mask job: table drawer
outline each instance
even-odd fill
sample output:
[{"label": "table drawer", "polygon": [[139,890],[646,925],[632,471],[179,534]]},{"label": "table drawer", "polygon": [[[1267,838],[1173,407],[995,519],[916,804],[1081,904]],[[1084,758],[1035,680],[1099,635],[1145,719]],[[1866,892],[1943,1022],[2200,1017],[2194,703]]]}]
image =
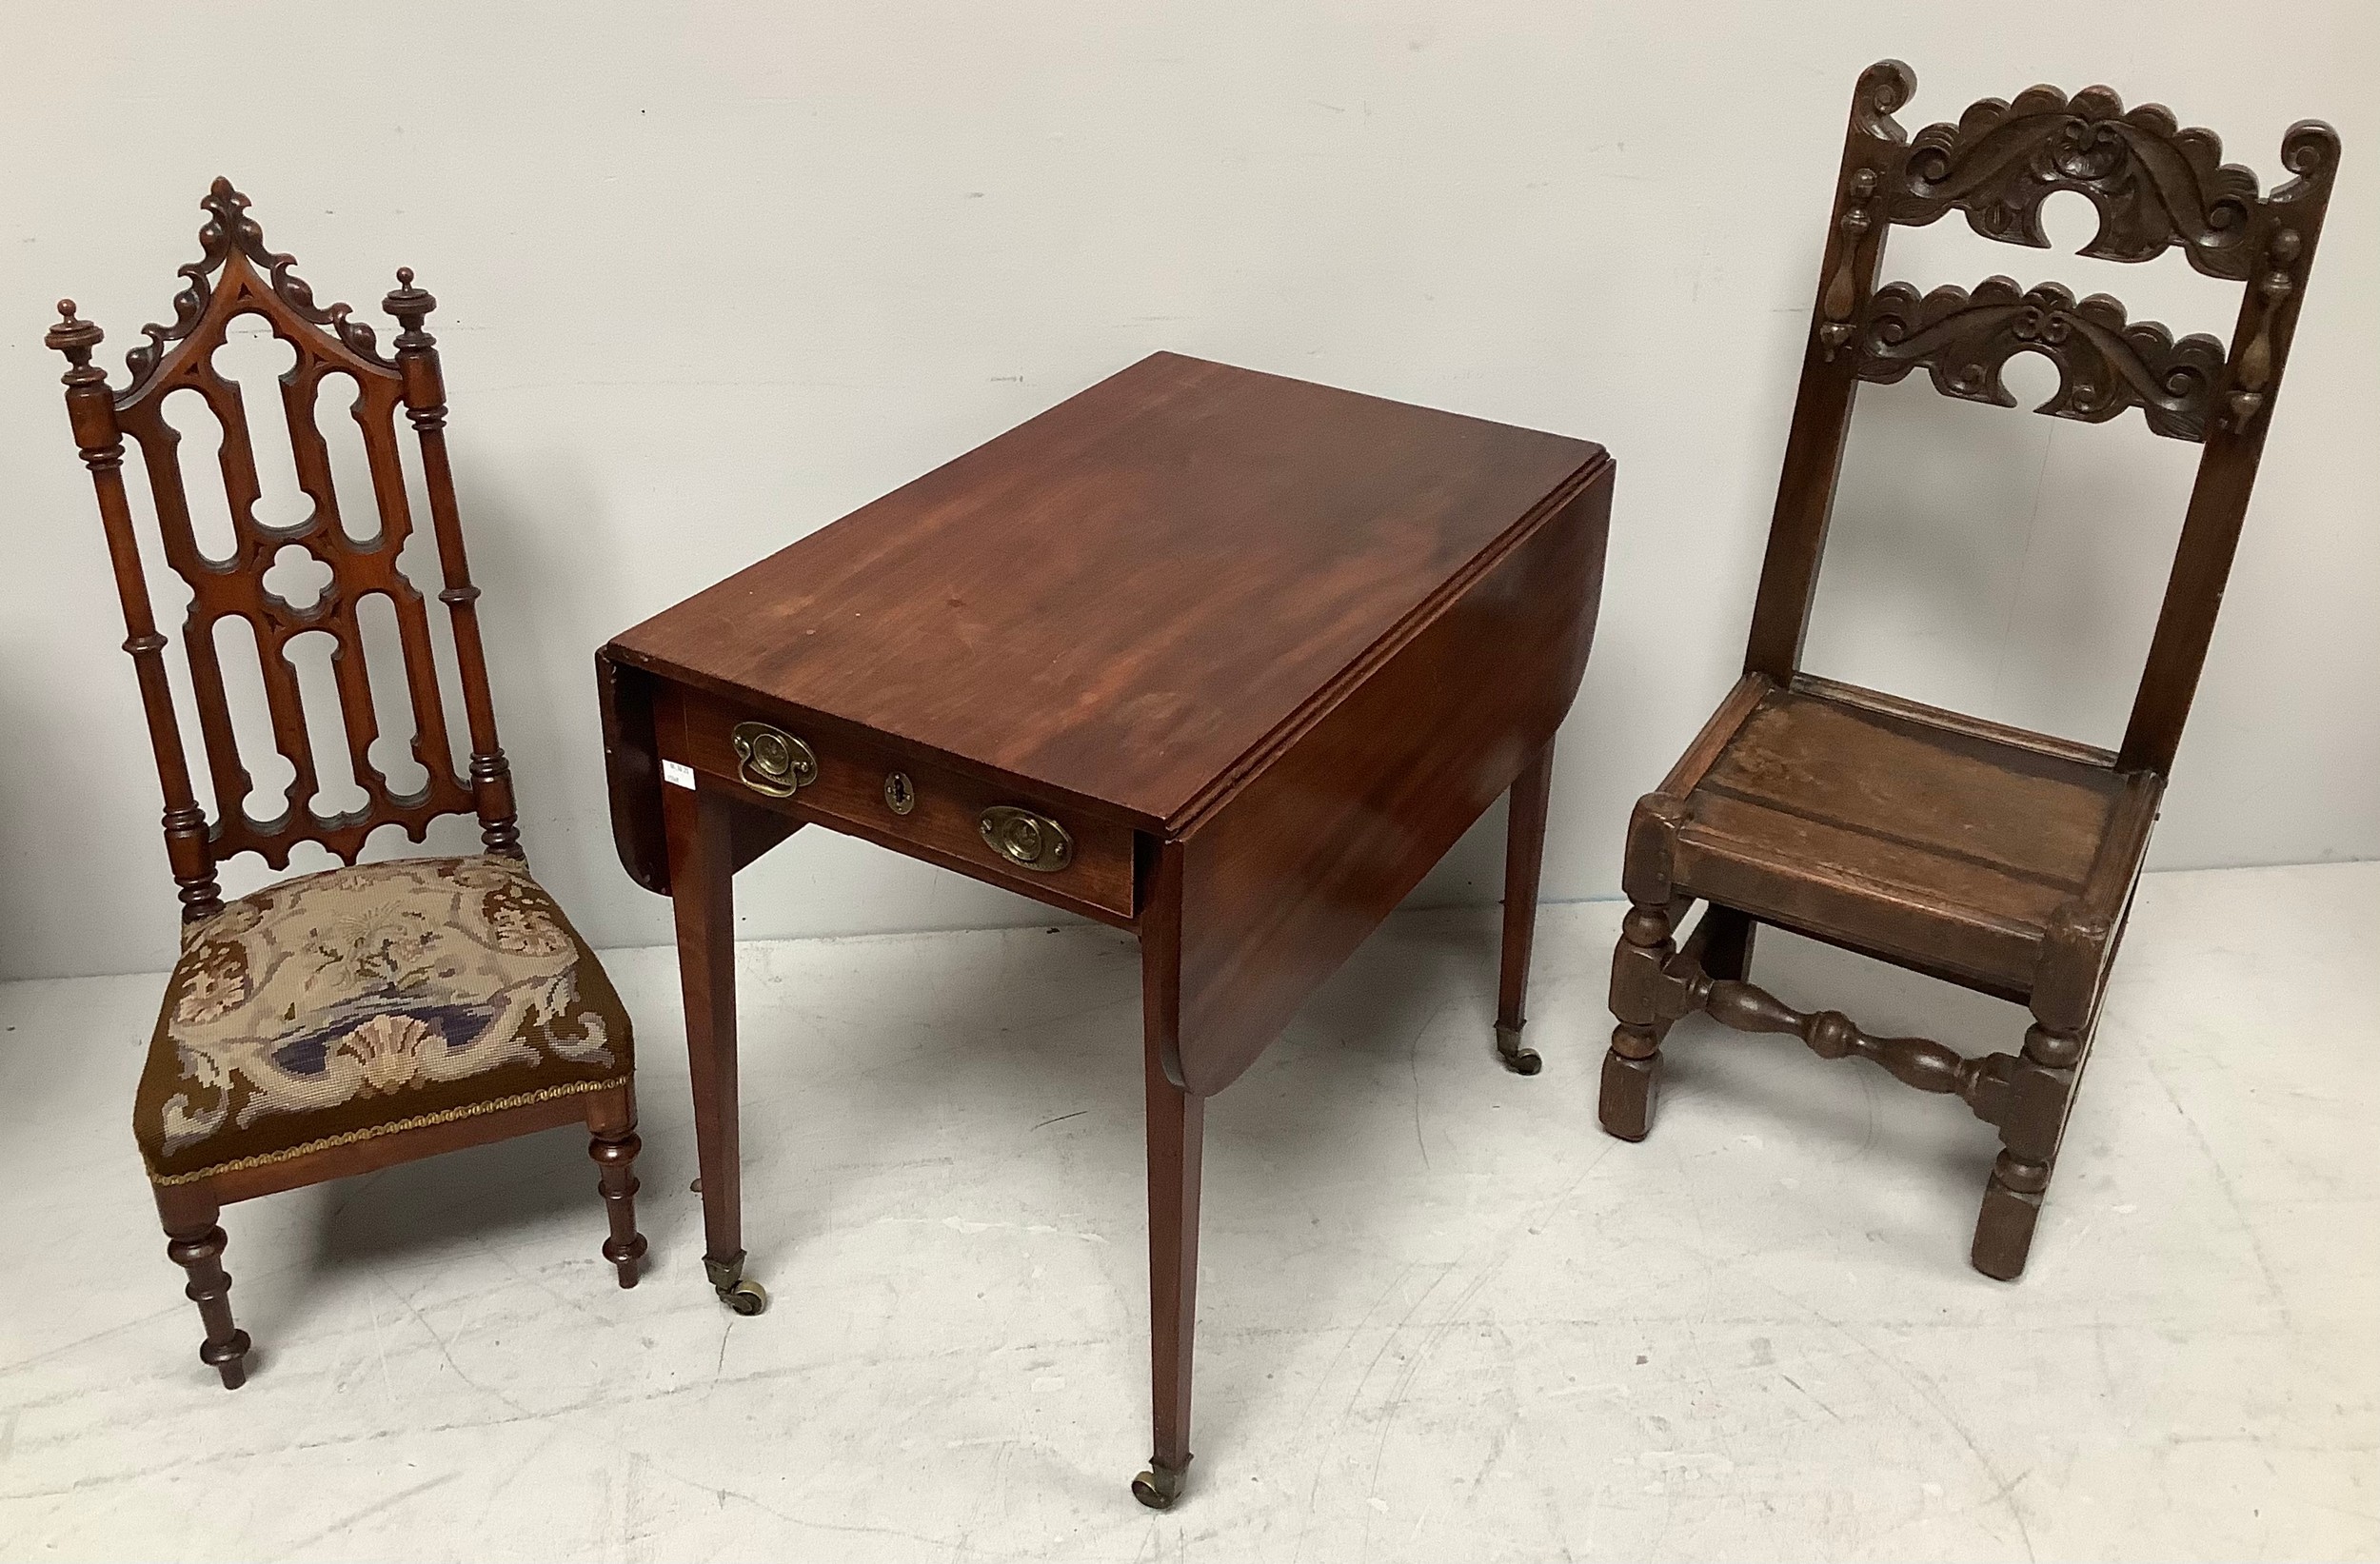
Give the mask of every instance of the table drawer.
[{"label": "table drawer", "polygon": [[686,763],[760,802],[790,804],[805,817],[1056,903],[1080,902],[1126,919],[1134,916],[1134,832],[1127,826],[1083,817],[1078,812],[970,775],[920,763],[853,738],[832,738],[689,693],[683,705]]}]

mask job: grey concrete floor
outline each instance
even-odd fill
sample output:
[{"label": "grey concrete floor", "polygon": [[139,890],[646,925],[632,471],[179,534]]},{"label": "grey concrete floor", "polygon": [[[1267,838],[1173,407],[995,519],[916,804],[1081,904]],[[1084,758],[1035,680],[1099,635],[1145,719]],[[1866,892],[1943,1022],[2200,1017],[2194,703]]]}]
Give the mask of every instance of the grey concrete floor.
[{"label": "grey concrete floor", "polygon": [[[2380,1547],[2380,1162],[2369,1151],[2380,1090],[2380,864],[2152,876],[2144,889],[2027,1278],[2009,1287],[1970,1272],[1964,1251],[1996,1138],[1954,1102],[1909,1092],[1874,1068],[1690,1021],[1674,1033],[1660,1119],[1641,1146],[1602,1137],[1592,1111],[1615,903],[1545,908],[1532,1029],[1546,1073],[1518,1080],[1492,1059],[1493,913],[1406,913],[1372,940],[1209,1116],[1193,1488],[1173,1514],[1143,1512],[1124,1490],[1148,1445],[1136,957],[1128,939],[1089,926],[744,946],[747,1238],[776,1307],[754,1320],[727,1316],[704,1285],[678,1005],[668,951],[606,958],[643,1028],[645,1285],[622,1294],[596,1255],[603,1222],[581,1137],[564,1131],[228,1210],[235,1308],[259,1343],[248,1388],[227,1395],[196,1359],[197,1326],[158,1235],[126,1123],[157,978],[0,986],[0,1171],[10,1241],[0,1316],[0,1554],[10,1558],[2206,1558],[2371,1556]],[[1765,934],[1755,975],[1789,999],[1983,1052],[2015,1045],[2018,1011],[1808,944]]]}]

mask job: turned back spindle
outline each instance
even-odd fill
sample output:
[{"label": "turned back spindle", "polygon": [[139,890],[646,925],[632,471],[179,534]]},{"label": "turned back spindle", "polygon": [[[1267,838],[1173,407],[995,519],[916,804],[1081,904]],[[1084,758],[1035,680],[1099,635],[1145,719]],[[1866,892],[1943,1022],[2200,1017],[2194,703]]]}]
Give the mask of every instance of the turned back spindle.
[{"label": "turned back spindle", "polygon": [[[1895,383],[1921,366],[1945,396],[2014,407],[2001,371],[2014,354],[2035,352],[2057,366],[2060,386],[2036,411],[2098,424],[2138,407],[2152,432],[2204,447],[2171,575],[2118,765],[2167,773],[2193,695],[2247,505],[2331,188],[2340,142],[2328,124],[2302,120],[2284,134],[2281,160],[2293,178],[2264,195],[2251,169],[2222,162],[2220,141],[2153,104],[2128,110],[2111,89],[2096,86],[2072,97],[2050,86],[1972,105],[1956,124],[1936,124],[1910,138],[1893,117],[1916,89],[1909,67],[1887,59],[1862,72],[1851,114],[1818,291],[1745,665],[1782,683],[1797,671],[1857,383]],[[2177,247],[2199,273],[2245,285],[2229,348],[2211,334],[2175,337],[2157,322],[2131,321],[2115,298],[1993,276],[1973,288],[1875,285],[1890,227],[1927,225],[1955,210],[1984,239],[2049,248],[2040,212],[2050,194],[2077,192],[2093,203],[2099,226],[2082,254],[2122,262],[2148,262]]]},{"label": "turned back spindle", "polygon": [[[311,840],[351,864],[374,830],[394,823],[417,842],[437,817],[476,812],[487,850],[518,853],[519,836],[507,764],[498,741],[444,434],[446,411],[435,340],[422,327],[436,302],[402,269],[383,307],[401,326],[388,357],[345,304],[320,307],[286,255],[268,251],[246,198],[220,178],[203,201],[202,259],[184,266],[171,326],[150,325],[127,357],[128,384],[115,389],[89,361],[103,335],[65,300],[47,342],[70,362],[64,383],[74,439],[93,479],[165,795],[164,830],[187,921],[208,917],[221,906],[215,864],[247,850],[284,869],[295,845]],[[203,761],[217,806],[210,821],[197,800],[143,566],[134,507],[122,473],[127,437],[139,447],[164,560],[193,594],[181,631]],[[397,565],[414,528],[395,419],[401,407],[414,430],[469,735],[467,770],[453,757],[426,601]],[[253,786],[232,723],[216,625],[234,616],[251,627],[273,745],[295,773],[280,814],[258,820],[246,806]],[[423,785],[401,792],[369,755],[380,735],[360,609],[377,593],[394,613],[403,676]],[[289,643],[309,633],[327,633],[338,719],[362,806],[327,815],[314,806],[324,785]],[[245,406],[239,385],[219,373],[214,359],[234,321],[258,316],[295,357],[279,380],[279,412]],[[282,416],[307,513],[290,525],[270,525],[255,513],[263,487],[250,419]],[[338,490],[315,403],[346,376],[369,477],[363,493]],[[187,461],[182,433],[168,420],[167,399],[186,390],[204,400],[223,433],[214,463]],[[293,544],[329,571],[327,586],[302,607],[277,593],[266,579]],[[220,484],[233,530],[228,554],[208,553],[193,525],[191,496],[196,484]]]}]

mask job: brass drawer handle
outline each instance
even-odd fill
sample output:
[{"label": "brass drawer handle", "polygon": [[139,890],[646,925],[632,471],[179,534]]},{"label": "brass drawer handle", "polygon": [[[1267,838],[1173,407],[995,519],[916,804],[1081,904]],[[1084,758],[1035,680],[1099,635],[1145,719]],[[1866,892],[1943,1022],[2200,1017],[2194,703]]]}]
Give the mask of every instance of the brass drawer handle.
[{"label": "brass drawer handle", "polygon": [[787,798],[818,779],[818,763],[815,754],[803,741],[764,723],[748,722],[738,724],[732,731],[731,745],[739,761],[739,779],[755,791],[773,798]]},{"label": "brass drawer handle", "polygon": [[979,828],[988,846],[1007,861],[1035,873],[1056,873],[1068,867],[1072,860],[1072,841],[1068,832],[1055,820],[1028,809],[1006,805],[994,805],[983,810]]}]

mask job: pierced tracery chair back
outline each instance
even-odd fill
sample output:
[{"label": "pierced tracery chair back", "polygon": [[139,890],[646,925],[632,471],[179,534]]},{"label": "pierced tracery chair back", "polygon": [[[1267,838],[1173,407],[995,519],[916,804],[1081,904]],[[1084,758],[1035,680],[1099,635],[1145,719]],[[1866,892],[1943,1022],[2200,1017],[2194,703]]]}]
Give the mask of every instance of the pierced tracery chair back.
[{"label": "pierced tracery chair back", "polygon": [[[2061,383],[2038,412],[2102,424],[2138,406],[2152,432],[2204,447],[2152,647],[2117,762],[2122,769],[2169,770],[2194,693],[2279,386],[2335,171],[2339,137],[2326,123],[2303,120],[2284,134],[2281,159],[2294,178],[2263,196],[2252,170],[2222,162],[2220,141],[2153,104],[2127,111],[2112,90],[2095,86],[2071,98],[2051,86],[1972,105],[1956,125],[1935,124],[1911,139],[1892,117],[1914,93],[1914,72],[1891,59],[1863,71],[1854,100],[1814,320],[1744,666],[1784,684],[1797,670],[1857,382],[1896,383],[1920,366],[1943,395],[2014,407],[2001,371],[2015,353],[2036,352],[2056,366]],[[2078,300],[2056,282],[2027,288],[2001,275],[1968,289],[1875,283],[1891,225],[1929,225],[1955,209],[1984,238],[2046,249],[2042,205],[2055,191],[2077,191],[2093,203],[2099,228],[2081,254],[2122,262],[2146,262],[2177,246],[2199,273],[2247,285],[2229,349],[2210,334],[2174,338],[2162,324],[2129,321],[2123,304],[2104,293]]]},{"label": "pierced tracery chair back", "polygon": [[[288,255],[270,252],[243,195],[219,178],[203,201],[202,259],[183,267],[172,325],[144,327],[146,342],[127,354],[128,384],[114,390],[89,360],[103,334],[66,300],[47,341],[71,363],[64,381],[74,437],[94,480],[165,795],[164,830],[187,921],[220,909],[215,864],[248,850],[285,869],[293,846],[311,840],[351,864],[373,831],[394,822],[417,842],[437,817],[476,812],[488,851],[519,852],[510,777],[497,736],[444,435],[446,410],[435,340],[422,326],[436,302],[404,268],[383,307],[402,327],[389,358],[344,303],[319,307]],[[257,315],[296,356],[278,382],[300,488],[311,504],[303,521],[279,528],[257,519],[261,477],[240,386],[218,373],[213,358],[236,319]],[[165,560],[193,593],[182,633],[204,758],[218,810],[209,822],[195,799],[122,471],[125,435],[140,445]],[[395,424],[400,406],[415,429],[471,744],[467,774],[455,766],[425,600],[397,565],[414,527]],[[283,814],[261,822],[246,812],[251,784],[233,728],[215,631],[230,616],[252,625],[274,746],[295,771]],[[414,792],[399,792],[369,755],[380,735],[359,608],[374,593],[393,609],[414,733],[410,748],[428,779]],[[338,712],[363,807],[333,816],[315,812],[322,782],[288,643],[313,631],[330,634]],[[180,434],[163,413],[167,398],[187,388],[207,402],[222,430],[217,477],[228,501],[234,544],[228,557],[208,557],[193,529],[188,485],[211,480],[184,466]],[[369,473],[368,494],[339,494],[315,408],[327,376],[348,376]],[[330,571],[328,586],[304,608],[276,594],[265,581],[280,551],[295,544]],[[341,519],[371,507],[378,530],[362,538]]]}]

